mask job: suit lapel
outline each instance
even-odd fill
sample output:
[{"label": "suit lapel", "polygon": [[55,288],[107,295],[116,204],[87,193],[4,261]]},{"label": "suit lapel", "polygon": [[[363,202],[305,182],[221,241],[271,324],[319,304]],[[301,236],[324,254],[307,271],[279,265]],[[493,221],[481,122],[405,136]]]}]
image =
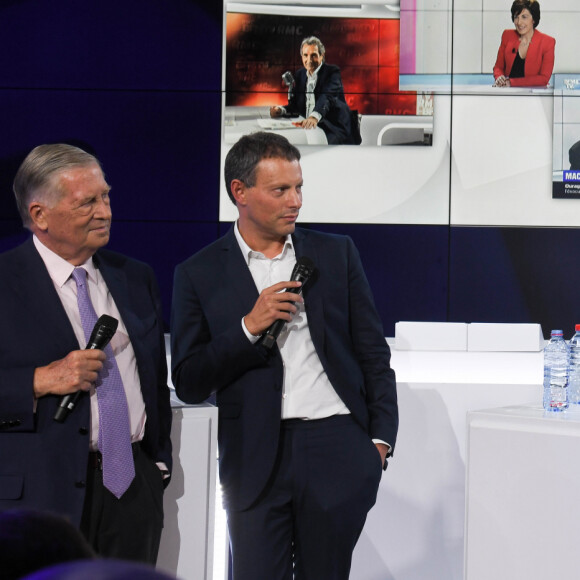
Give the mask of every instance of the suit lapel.
[{"label": "suit lapel", "polygon": [[240,248],[234,233],[234,226],[233,226],[222,239],[222,244],[220,257],[222,262],[222,269],[224,277],[224,284],[233,285],[232,299],[239,303],[243,312],[247,313],[251,311],[254,306],[259,294],[245,259]]},{"label": "suit lapel", "polygon": [[[320,356],[324,352],[325,338],[324,313],[324,298],[318,272],[307,283],[304,289],[304,296],[310,334]],[[317,268],[321,262],[321,258],[315,245],[310,242],[307,230],[296,229],[293,238],[296,256],[298,258],[306,256],[312,260]]]},{"label": "suit lapel", "polygon": [[135,313],[131,303],[131,294],[128,280],[124,268],[112,266],[105,257],[97,253],[94,258],[95,265],[99,270],[118,309],[133,345],[134,351],[138,342],[133,339],[139,335],[138,328],[142,326],[142,322]]},{"label": "suit lapel", "polygon": [[307,80],[306,69],[303,68],[298,71],[297,75],[296,86],[296,90],[294,96],[296,100],[296,105],[300,113],[301,114],[305,115],[306,99],[306,86]]},{"label": "suit lapel", "polygon": [[317,80],[316,85],[314,91],[315,97],[318,98],[321,92],[321,88],[326,86],[326,80],[327,72],[328,68],[324,62],[319,69],[317,76]]},{"label": "suit lapel", "polygon": [[15,294],[22,303],[25,308],[44,330],[39,329],[40,333],[44,332],[47,338],[55,343],[64,351],[78,349],[79,345],[68,317],[42,259],[38,253],[31,238],[21,247],[21,256],[19,256],[19,269],[5,282],[14,286]]}]

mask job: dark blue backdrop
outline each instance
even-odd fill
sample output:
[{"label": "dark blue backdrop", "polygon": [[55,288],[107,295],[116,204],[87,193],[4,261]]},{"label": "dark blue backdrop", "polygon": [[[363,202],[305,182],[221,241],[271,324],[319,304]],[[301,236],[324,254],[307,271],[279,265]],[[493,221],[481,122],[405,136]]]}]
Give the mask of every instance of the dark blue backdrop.
[{"label": "dark blue backdrop", "polygon": [[[169,320],[173,270],[175,265],[220,235],[228,225],[219,223],[218,211],[223,8],[221,0],[83,0],[4,0],[0,6],[0,116],[0,251],[12,247],[25,238],[11,194],[11,181],[23,157],[37,144],[64,141],[85,147],[100,158],[112,190],[114,225],[110,247],[149,262],[157,272],[163,295],[166,324]],[[574,261],[580,250],[580,232],[575,229],[452,228],[446,226],[350,225],[308,224],[312,227],[351,235],[358,246],[387,332],[392,337],[397,320],[525,322],[541,322],[545,333],[552,327],[562,327],[571,335],[574,322],[580,322],[576,292],[580,281]]]}]

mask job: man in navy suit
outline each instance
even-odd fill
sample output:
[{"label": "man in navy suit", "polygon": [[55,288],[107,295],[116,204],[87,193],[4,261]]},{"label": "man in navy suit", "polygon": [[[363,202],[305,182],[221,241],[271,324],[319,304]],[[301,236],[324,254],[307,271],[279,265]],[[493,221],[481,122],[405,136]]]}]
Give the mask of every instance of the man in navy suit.
[{"label": "man in navy suit", "polygon": [[[178,266],[175,276],[172,321],[172,376],[179,397],[188,402],[200,402],[216,392],[219,411],[219,440],[220,475],[231,541],[234,580],[285,579],[347,580],[353,551],[369,510],[374,504],[382,472],[395,444],[398,422],[395,376],[390,366],[390,353],[358,253],[350,238],[295,228],[302,202],[302,177],[299,151],[282,136],[270,133],[255,133],[241,138],[228,153],[224,166],[227,191],[239,212],[239,219],[226,235]],[[296,260],[307,256],[316,265],[316,273],[304,284],[302,296],[286,291],[301,287],[301,282],[289,280]],[[266,330],[278,319],[287,323],[272,350],[263,345]]]},{"label": "man in navy suit", "polygon": [[274,118],[282,116],[294,116],[301,115],[304,119],[301,126],[306,129],[311,129],[319,126],[325,133],[329,144],[354,144],[351,123],[351,112],[345,100],[344,91],[339,67],[325,63],[325,47],[317,37],[312,36],[304,39],[301,44],[300,53],[304,68],[297,71],[294,86],[290,88],[288,105],[286,107],[274,106],[270,108],[270,115]]},{"label": "man in navy suit", "polygon": [[[73,146],[58,144],[37,146],[25,159],[15,178],[14,191],[23,223],[34,235],[24,244],[0,256],[0,318],[2,322],[0,348],[0,509],[27,508],[57,512],[68,517],[85,535],[99,555],[155,563],[163,524],[162,496],[171,469],[170,410],[162,318],[157,284],[150,266],[102,248],[109,240],[111,217],[109,189],[97,158]],[[103,483],[100,437],[101,410],[96,392],[112,365],[118,367],[122,383],[118,392],[126,398],[128,411],[125,415],[127,462],[120,468],[134,473],[127,481],[128,488],[117,497]],[[111,341],[113,364],[101,350],[88,350],[77,298],[77,285],[70,275],[81,267],[96,315],[108,314],[120,322]],[[77,405],[62,424],[53,418],[63,395],[81,392]]]}]

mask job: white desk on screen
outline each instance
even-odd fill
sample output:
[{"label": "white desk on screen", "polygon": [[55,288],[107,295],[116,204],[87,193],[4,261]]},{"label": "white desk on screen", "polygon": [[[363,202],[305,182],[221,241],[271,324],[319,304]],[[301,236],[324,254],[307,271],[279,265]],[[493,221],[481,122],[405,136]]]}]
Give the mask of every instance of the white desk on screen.
[{"label": "white desk on screen", "polygon": [[269,113],[269,107],[237,106],[230,106],[225,108],[224,119],[224,141],[229,144],[237,142],[241,136],[258,131],[265,131],[280,134],[287,138],[289,142],[295,145],[328,145],[326,135],[323,130],[317,127],[312,129],[303,129],[292,124],[303,119],[302,117],[290,119],[271,119]]},{"label": "white desk on screen", "polygon": [[539,579],[576,580],[580,575],[580,566],[578,562],[578,543],[580,539],[580,502],[578,498],[580,487],[580,412],[578,408],[562,413],[545,413],[540,406],[516,406],[469,413],[469,431],[467,477],[465,580],[490,580]]},{"label": "white desk on screen", "polygon": [[404,91],[433,92],[443,94],[480,94],[487,95],[491,94],[506,95],[551,95],[554,91],[554,76],[550,80],[550,84],[546,87],[537,86],[529,87],[494,87],[495,80],[492,74],[417,74],[415,75],[399,75],[399,89]]}]

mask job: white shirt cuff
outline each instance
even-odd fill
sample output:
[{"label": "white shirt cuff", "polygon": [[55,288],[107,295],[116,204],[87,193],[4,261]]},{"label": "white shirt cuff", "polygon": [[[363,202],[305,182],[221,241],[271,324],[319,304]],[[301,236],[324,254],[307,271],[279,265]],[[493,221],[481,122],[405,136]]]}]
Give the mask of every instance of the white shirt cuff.
[{"label": "white shirt cuff", "polygon": [[241,322],[244,333],[248,339],[252,344],[256,343],[260,337],[259,336],[255,336],[250,333],[245,324],[244,318],[242,318]]}]

